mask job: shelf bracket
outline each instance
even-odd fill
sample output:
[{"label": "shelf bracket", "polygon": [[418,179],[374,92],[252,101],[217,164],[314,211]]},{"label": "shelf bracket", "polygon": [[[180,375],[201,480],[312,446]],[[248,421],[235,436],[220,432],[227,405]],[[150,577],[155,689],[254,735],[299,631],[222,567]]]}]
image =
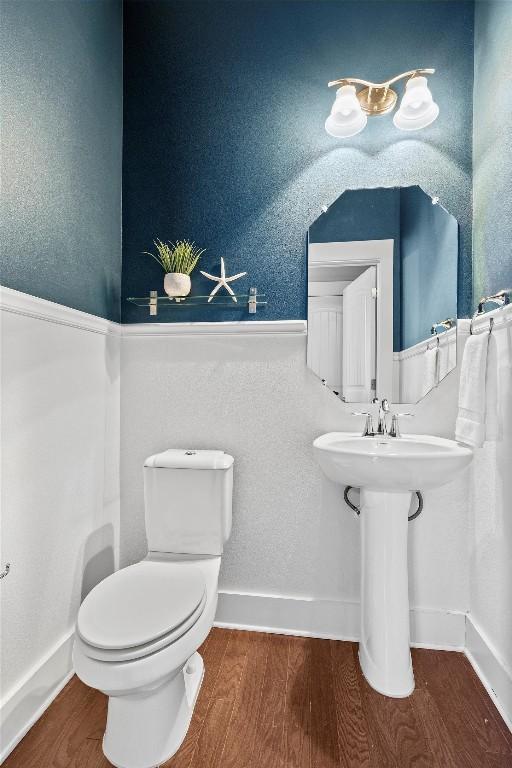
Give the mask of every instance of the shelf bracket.
[{"label": "shelf bracket", "polygon": [[251,287],[249,291],[248,308],[249,314],[255,314],[257,311],[257,287]]},{"label": "shelf bracket", "polygon": [[156,316],[158,311],[158,291],[150,291],[149,300],[150,316]]}]

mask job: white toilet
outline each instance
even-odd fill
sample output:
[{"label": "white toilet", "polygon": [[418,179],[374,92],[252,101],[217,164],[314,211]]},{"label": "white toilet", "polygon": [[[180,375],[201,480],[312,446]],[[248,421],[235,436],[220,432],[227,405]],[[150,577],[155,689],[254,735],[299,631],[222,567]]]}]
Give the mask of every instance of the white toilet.
[{"label": "white toilet", "polygon": [[145,560],[116,572],[97,585],[85,599],[79,611],[73,653],[75,672],[84,683],[105,693],[109,697],[107,722],[103,742],[104,755],[116,768],[154,768],[167,760],[177,751],[186,735],[204,673],[203,662],[197,651],[212,627],[215,615],[220,557],[231,530],[233,457],[221,451],[171,449],[146,459],[144,468],[145,514],[149,553]]}]

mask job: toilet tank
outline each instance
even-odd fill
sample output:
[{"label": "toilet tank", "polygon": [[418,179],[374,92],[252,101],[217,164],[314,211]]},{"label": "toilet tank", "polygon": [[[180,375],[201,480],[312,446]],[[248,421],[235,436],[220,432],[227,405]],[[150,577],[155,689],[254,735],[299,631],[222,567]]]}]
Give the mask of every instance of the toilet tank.
[{"label": "toilet tank", "polygon": [[145,520],[149,551],[163,553],[217,555],[222,554],[224,544],[230,536],[232,519],[233,456],[218,450],[202,450],[170,449],[147,458],[144,465]]}]

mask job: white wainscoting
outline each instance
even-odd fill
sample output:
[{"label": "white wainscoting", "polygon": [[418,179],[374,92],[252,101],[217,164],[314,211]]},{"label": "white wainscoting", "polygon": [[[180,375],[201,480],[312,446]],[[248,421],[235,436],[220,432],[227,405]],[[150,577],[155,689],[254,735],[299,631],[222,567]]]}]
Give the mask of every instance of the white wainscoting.
[{"label": "white wainscoting", "polygon": [[11,562],[10,574],[1,581],[2,677],[0,706],[2,718],[0,754],[5,756],[46,708],[71,673],[70,639],[81,600],[85,594],[117,565],[119,544],[119,327],[100,318],[1,287],[0,292],[2,456],[2,509],[1,564]]},{"label": "white wainscoting", "polygon": [[[360,602],[329,599],[290,597],[221,591],[216,614],[215,625],[219,627],[267,632],[291,635],[324,638],[347,641],[358,641],[360,632]],[[410,612],[411,630],[411,642],[413,646],[460,651],[465,647],[465,616],[463,612],[436,609],[413,608]]]},{"label": "white wainscoting", "polygon": [[[419,401],[432,387],[436,387],[457,364],[457,330],[455,327],[421,342],[400,352],[393,352],[393,385],[394,399],[402,403],[414,403]],[[426,380],[426,352],[439,342],[438,347],[437,375],[434,382],[430,383]]]}]

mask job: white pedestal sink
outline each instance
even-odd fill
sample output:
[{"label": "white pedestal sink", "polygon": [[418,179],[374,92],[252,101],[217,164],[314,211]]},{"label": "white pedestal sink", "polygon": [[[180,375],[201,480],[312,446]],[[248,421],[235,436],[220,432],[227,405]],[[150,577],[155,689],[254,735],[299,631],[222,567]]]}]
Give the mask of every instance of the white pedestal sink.
[{"label": "white pedestal sink", "polygon": [[431,436],[409,435],[399,438],[390,438],[386,436],[362,437],[353,433],[332,432],[318,437],[313,444],[315,456],[325,474],[336,483],[361,488],[361,627],[359,657],[362,670],[370,685],[380,693],[393,697],[406,697],[415,689],[410,650],[407,548],[408,516],[413,491],[438,487],[448,482],[472,460],[472,450],[450,440]]}]

